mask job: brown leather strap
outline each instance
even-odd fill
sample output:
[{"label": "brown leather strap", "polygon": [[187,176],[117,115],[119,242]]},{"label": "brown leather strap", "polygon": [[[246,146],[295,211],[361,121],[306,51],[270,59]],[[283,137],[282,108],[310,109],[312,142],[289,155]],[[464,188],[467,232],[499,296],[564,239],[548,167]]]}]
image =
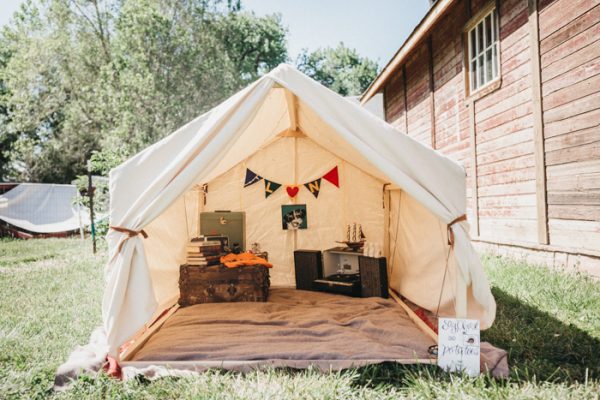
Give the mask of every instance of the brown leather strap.
[{"label": "brown leather strap", "polygon": [[122,248],[122,247],[127,239],[137,236],[139,234],[143,234],[141,235],[145,238],[149,238],[147,234],[143,229],[139,231],[137,231],[126,228],[115,226],[110,226],[110,229],[122,233],[127,234],[127,236],[123,238],[120,242],[118,246],[118,252],[121,252]]},{"label": "brown leather strap", "polygon": [[453,229],[452,231],[452,226],[453,224],[468,220],[465,214],[462,215],[456,218],[449,223],[447,225],[447,229],[448,245],[452,247],[454,246],[455,239]]}]

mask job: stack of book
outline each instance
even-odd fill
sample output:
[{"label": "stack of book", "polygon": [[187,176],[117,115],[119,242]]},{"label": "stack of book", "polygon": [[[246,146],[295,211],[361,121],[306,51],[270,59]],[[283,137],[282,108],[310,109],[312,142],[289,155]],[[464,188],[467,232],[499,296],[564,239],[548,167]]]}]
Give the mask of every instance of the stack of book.
[{"label": "stack of book", "polygon": [[221,242],[216,241],[192,240],[187,246],[187,264],[195,266],[208,266],[220,264],[221,250]]}]

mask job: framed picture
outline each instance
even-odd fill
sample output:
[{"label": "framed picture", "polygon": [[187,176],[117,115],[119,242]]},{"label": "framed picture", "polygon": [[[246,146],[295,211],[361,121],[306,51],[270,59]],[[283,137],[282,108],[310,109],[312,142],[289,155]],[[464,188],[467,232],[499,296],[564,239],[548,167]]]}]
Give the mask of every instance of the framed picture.
[{"label": "framed picture", "polygon": [[288,230],[307,229],[307,213],[305,204],[294,204],[290,205],[282,205],[282,227],[284,230]]}]

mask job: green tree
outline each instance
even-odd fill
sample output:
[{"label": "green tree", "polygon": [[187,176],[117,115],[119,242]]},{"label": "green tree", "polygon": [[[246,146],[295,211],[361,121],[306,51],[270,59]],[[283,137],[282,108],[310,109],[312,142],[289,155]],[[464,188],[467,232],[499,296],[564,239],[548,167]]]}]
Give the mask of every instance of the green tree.
[{"label": "green tree", "polygon": [[278,65],[287,61],[287,50],[286,31],[282,26],[280,15],[268,15],[257,19],[254,13],[244,12],[235,12],[227,15],[220,21],[218,35],[225,48],[228,57],[239,74],[241,84],[245,85],[274,68]]},{"label": "green tree", "polygon": [[276,16],[259,17],[242,11],[240,1],[200,0],[30,0],[23,5],[0,35],[0,111],[2,156],[0,170],[4,177],[17,180],[51,182],[68,182],[86,171],[86,162],[92,154],[115,163],[154,142],[208,109],[287,58],[284,29]]},{"label": "green tree", "polygon": [[376,62],[365,57],[361,57],[356,50],[347,47],[341,42],[337,47],[333,48],[330,47],[316,50],[316,51],[309,53],[305,48],[297,58],[296,63],[299,70],[336,92],[344,96],[358,95],[364,92],[377,75],[378,71],[378,66]]},{"label": "green tree", "polygon": [[107,13],[102,13],[93,1],[80,6],[78,2],[58,1],[37,4],[31,1],[24,3],[14,16],[11,24],[3,30],[0,41],[3,52],[10,53],[10,58],[2,70],[7,95],[2,98],[2,104],[8,111],[6,133],[17,138],[4,153],[9,155],[9,165],[5,168],[7,177],[15,180],[53,182],[68,182],[85,169],[85,161],[99,145],[98,123],[94,119],[94,98],[97,72],[103,60],[100,41],[89,39],[97,37],[86,15],[90,8],[96,11],[95,21],[101,21]]}]

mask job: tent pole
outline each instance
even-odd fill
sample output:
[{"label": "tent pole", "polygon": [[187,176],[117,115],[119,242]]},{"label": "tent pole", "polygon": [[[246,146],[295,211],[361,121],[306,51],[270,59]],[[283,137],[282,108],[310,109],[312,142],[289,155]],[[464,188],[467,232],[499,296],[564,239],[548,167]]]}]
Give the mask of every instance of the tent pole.
[{"label": "tent pole", "polygon": [[[289,131],[293,133],[298,131],[297,104],[297,99],[295,95],[290,91],[286,89],[285,92],[286,102],[288,110],[288,115],[290,123]],[[298,135],[294,134],[293,136],[293,148],[294,154],[293,159],[294,165],[293,184],[296,185],[298,177],[298,162],[297,139]],[[297,234],[298,236],[297,230],[293,230],[293,242],[294,252],[297,248]],[[297,197],[292,198],[292,203],[295,204],[297,203]]]},{"label": "tent pole", "polygon": [[[294,155],[294,185],[298,184],[297,183],[298,176],[297,171],[298,167],[297,152],[297,137],[293,137]],[[294,246],[294,251],[296,251],[298,247],[297,243],[298,241],[298,233],[296,228],[293,232]],[[297,201],[296,195],[292,200],[295,205]]]},{"label": "tent pole", "polygon": [[384,242],[384,255],[388,261],[390,258],[390,232],[391,204],[391,198],[390,191],[386,190],[387,183],[383,185],[383,192],[382,194],[383,198],[384,218],[384,230],[383,234]]},{"label": "tent pole", "polygon": [[392,288],[389,288],[389,293],[393,300],[394,300],[402,307],[409,317],[421,331],[422,331],[428,336],[437,344],[438,342],[438,335],[420,318],[416,314],[400,297]]}]

